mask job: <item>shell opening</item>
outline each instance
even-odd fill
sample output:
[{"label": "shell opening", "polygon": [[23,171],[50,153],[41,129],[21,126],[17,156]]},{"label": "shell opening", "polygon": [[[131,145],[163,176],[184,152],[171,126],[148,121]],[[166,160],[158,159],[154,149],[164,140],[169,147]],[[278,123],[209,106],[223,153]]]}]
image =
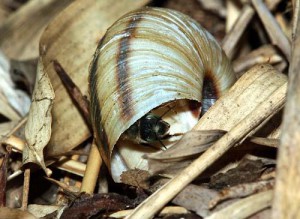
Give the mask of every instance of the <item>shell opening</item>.
[{"label": "shell opening", "polygon": [[[183,134],[191,130],[195,126],[199,119],[201,110],[201,105],[198,101],[182,99],[183,100],[176,100],[162,105],[148,112],[159,117],[162,116],[161,119],[170,125],[168,132],[168,137],[164,139],[161,139],[162,143],[160,141],[150,142],[147,144],[138,141],[135,137],[139,137],[132,134],[134,134],[138,135],[138,129],[143,128],[137,124],[134,128],[134,133],[131,133],[132,135],[127,136],[126,131],[122,134],[113,150],[111,164],[111,168],[113,175],[114,180],[119,180],[119,177],[123,171],[136,168],[141,169],[147,168],[147,161],[143,157],[144,154],[147,153],[157,152],[159,150],[163,150],[162,144],[168,148],[170,147],[181,138],[182,134]],[[126,158],[130,157],[131,163],[129,164],[121,158],[125,156]],[[140,122],[138,120],[135,124]]]}]

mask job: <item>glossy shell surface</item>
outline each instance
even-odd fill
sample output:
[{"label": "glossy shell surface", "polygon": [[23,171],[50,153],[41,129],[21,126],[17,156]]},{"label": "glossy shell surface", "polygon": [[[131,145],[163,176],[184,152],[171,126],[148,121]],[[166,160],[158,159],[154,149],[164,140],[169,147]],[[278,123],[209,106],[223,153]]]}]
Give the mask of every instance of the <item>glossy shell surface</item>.
[{"label": "glossy shell surface", "polygon": [[100,147],[101,153],[106,163],[109,167],[110,157],[114,146],[122,134],[140,118],[153,109],[165,103],[176,100],[187,99],[201,102],[203,98],[203,83],[205,79],[209,84],[209,88],[214,95],[220,96],[235,82],[235,76],[230,63],[214,37],[204,29],[195,21],[182,13],[172,10],[160,8],[151,8],[147,7],[125,15],[117,21],[109,28],[99,44],[90,67],[90,75],[89,79],[91,100],[91,117],[96,138]]}]

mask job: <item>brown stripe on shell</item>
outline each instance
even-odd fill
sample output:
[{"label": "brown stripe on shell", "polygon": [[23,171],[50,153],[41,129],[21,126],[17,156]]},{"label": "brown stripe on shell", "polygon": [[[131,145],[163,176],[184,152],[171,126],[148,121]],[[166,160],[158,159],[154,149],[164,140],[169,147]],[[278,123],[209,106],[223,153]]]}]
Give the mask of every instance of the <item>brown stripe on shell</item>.
[{"label": "brown stripe on shell", "polygon": [[217,85],[216,83],[216,79],[213,77],[213,73],[210,71],[206,71],[203,81],[202,98],[202,102],[201,100],[202,105],[201,114],[200,116],[204,115],[208,110],[216,101],[220,96],[221,95]]},{"label": "brown stripe on shell", "polygon": [[102,45],[104,37],[100,41],[98,44],[97,48],[90,66],[89,83],[90,83],[90,107],[91,119],[96,140],[97,144],[99,148],[103,158],[106,165],[110,166],[109,158],[110,156],[110,152],[108,138],[106,132],[101,123],[102,118],[101,113],[100,103],[99,99],[98,92],[94,92],[97,90],[98,82],[97,72],[97,68],[99,60],[100,49]]},{"label": "brown stripe on shell", "polygon": [[125,33],[123,33],[129,35],[126,37],[124,37],[120,40],[119,49],[117,56],[117,65],[116,74],[118,85],[118,91],[120,95],[120,99],[119,100],[122,118],[126,120],[131,118],[134,113],[134,109],[131,107],[132,103],[132,89],[130,85],[130,81],[128,79],[128,74],[130,71],[128,64],[128,58],[130,55],[130,44],[131,40],[134,36],[134,33],[136,29],[138,22],[140,22],[142,18],[142,15],[138,14],[133,16],[129,22]]}]

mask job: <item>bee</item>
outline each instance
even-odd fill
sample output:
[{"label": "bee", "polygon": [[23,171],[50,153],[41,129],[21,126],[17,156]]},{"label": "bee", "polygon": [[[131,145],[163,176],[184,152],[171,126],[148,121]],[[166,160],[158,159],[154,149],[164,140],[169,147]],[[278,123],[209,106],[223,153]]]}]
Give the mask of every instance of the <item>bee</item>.
[{"label": "bee", "polygon": [[163,144],[162,140],[168,138],[169,135],[168,135],[170,127],[169,123],[168,123],[162,119],[162,116],[158,116],[152,113],[148,113],[136,122],[131,126],[129,128],[125,133],[127,139],[129,139],[137,143],[152,146],[151,144],[158,142],[166,149],[165,145]]}]

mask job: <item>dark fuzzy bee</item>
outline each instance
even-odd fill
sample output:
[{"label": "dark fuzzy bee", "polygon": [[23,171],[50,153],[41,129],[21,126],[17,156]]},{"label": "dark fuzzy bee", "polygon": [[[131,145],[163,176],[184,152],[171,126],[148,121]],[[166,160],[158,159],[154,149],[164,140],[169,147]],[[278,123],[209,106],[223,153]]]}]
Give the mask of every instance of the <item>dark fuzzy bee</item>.
[{"label": "dark fuzzy bee", "polygon": [[131,126],[126,132],[126,137],[136,142],[136,143],[140,143],[149,145],[153,143],[159,142],[165,147],[161,140],[162,140],[168,137],[168,133],[170,128],[169,124],[163,120],[161,116],[160,117],[151,113],[148,113]]}]

